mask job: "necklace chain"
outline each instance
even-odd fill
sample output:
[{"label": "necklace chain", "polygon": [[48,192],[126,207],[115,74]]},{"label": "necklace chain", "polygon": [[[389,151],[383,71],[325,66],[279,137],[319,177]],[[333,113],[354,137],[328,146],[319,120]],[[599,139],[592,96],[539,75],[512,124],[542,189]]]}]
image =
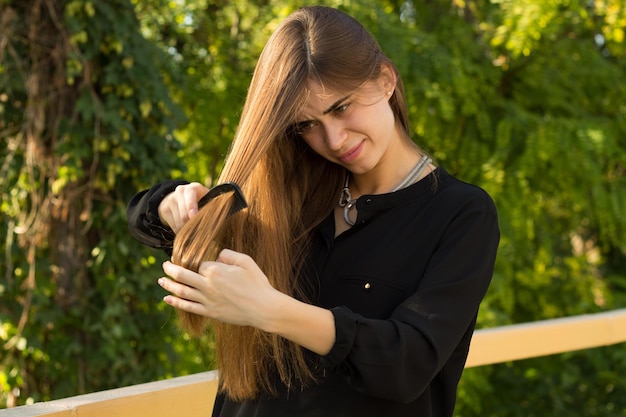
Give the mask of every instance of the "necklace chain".
[{"label": "necklace chain", "polygon": [[[353,200],[349,188],[349,180],[350,174],[349,170],[346,174],[344,185],[339,198],[339,206],[343,208],[343,214],[344,220],[348,225],[352,226],[356,223],[350,219],[349,215],[350,211],[356,206],[357,199]],[[393,192],[407,187],[417,181],[425,169],[432,161],[430,157],[425,154],[408,174],[392,191]]]}]

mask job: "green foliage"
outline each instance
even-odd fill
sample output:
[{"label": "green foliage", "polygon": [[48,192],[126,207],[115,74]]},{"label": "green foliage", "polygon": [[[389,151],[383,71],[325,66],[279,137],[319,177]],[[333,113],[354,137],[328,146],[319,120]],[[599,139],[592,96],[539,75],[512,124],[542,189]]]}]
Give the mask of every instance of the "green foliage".
[{"label": "green foliage", "polygon": [[[598,311],[624,306],[623,292],[626,224],[622,214],[626,208],[625,151],[626,90],[622,44],[598,43],[598,34],[607,31],[606,9],[614,11],[617,5],[588,7],[587,3],[530,1],[520,2],[501,1],[489,7],[468,1],[453,7],[428,5],[428,11],[416,10],[417,35],[402,55],[409,58],[407,84],[410,95],[415,101],[410,111],[417,141],[433,151],[439,162],[461,177],[485,187],[495,199],[499,209],[502,239],[494,282],[480,312],[479,325],[488,327]],[[614,415],[625,408],[624,400],[617,393],[626,387],[613,369],[626,358],[623,345],[594,350],[468,370],[460,387],[457,415]]]},{"label": "green foliage", "polygon": [[240,1],[230,2],[191,1],[187,0],[177,4],[136,1],[138,17],[144,22],[143,29],[146,36],[156,42],[177,64],[181,79],[171,83],[171,94],[183,107],[189,119],[183,130],[177,131],[177,137],[186,148],[179,155],[187,162],[188,174],[209,184],[217,177],[229,145],[228,139],[233,137],[238,122],[240,109],[262,44],[255,42],[264,31],[265,20],[258,18],[263,6]]},{"label": "green foliage", "polygon": [[2,116],[0,126],[3,159],[0,181],[2,196],[0,229],[3,234],[0,293],[0,341],[4,348],[0,364],[1,404],[10,405],[56,398],[137,383],[180,374],[179,363],[189,372],[207,369],[208,363],[196,356],[204,353],[180,333],[171,312],[159,302],[164,293],[154,282],[161,273],[155,253],[138,247],[128,236],[124,205],[136,191],[169,176],[172,169],[183,170],[176,156],[179,146],[171,132],[183,121],[180,109],[172,102],[164,78],[175,79],[169,62],[159,49],[139,35],[139,26],[128,0],[97,2],[74,0],[62,6],[59,2],[10,3],[4,7],[2,33],[5,47],[0,51]]},{"label": "green foliage", "polygon": [[[0,166],[0,204],[3,260],[0,264],[0,341],[4,348],[0,362],[0,404],[7,405],[50,399],[209,369],[213,366],[211,337],[193,340],[176,329],[174,313],[159,301],[163,293],[155,283],[164,255],[140,247],[126,232],[125,204],[135,192],[167,177],[180,176],[210,184],[216,178],[235,129],[256,58],[275,25],[303,2],[115,0],[100,1],[72,0],[51,12],[48,1],[0,2],[0,149],[5,156]],[[498,205],[502,237],[494,281],[479,313],[479,328],[601,311],[626,306],[626,92],[626,10],[619,0],[589,2],[580,0],[413,1],[331,0],[322,3],[343,9],[364,22],[401,70],[407,92],[413,138],[453,174],[487,189]],[[623,344],[609,347],[466,370],[460,386],[457,416],[512,415],[624,416],[626,382],[618,375],[626,360]]]}]

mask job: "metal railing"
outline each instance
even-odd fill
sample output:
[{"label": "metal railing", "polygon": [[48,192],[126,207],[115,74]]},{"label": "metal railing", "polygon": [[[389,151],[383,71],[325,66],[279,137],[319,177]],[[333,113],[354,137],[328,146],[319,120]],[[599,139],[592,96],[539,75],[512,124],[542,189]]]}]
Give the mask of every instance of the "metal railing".
[{"label": "metal railing", "polygon": [[[83,395],[8,409],[0,410],[0,417],[109,417],[113,416],[134,417],[170,417],[174,415],[190,417],[206,417],[212,409],[217,388],[217,371],[212,371],[186,376]],[[474,367],[610,345],[626,342],[626,308],[608,312],[554,319],[487,329],[479,329],[474,333],[466,367]]]}]

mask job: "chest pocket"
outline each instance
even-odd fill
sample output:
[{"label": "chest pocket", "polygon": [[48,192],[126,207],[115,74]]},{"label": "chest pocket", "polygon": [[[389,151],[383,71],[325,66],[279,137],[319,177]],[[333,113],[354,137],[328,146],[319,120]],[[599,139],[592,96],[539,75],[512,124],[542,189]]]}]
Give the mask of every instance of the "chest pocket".
[{"label": "chest pocket", "polygon": [[330,308],[338,306],[345,306],[349,308],[353,311],[369,318],[388,318],[397,306],[408,297],[411,295],[411,291],[407,288],[396,285],[392,281],[361,275],[339,275],[334,277],[331,283],[327,281],[323,287],[321,303],[324,307]]},{"label": "chest pocket", "polygon": [[[423,238],[424,234],[418,232],[422,223],[417,220],[410,222],[398,222],[393,220],[398,215],[393,209],[373,219],[364,227],[355,228],[338,237],[322,256],[318,265],[320,275],[320,305],[326,308],[345,306],[355,312],[370,318],[387,319],[398,305],[416,292],[434,249],[435,240]],[[406,218],[407,214],[400,214]]]}]

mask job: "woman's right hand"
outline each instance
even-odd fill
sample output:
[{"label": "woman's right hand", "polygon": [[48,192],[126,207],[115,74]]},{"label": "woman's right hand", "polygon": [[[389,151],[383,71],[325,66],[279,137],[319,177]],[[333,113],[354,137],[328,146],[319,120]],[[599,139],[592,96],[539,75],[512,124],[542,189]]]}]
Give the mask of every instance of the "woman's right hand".
[{"label": "woman's right hand", "polygon": [[177,186],[175,190],[169,194],[165,196],[159,205],[158,212],[161,222],[172,229],[177,234],[186,222],[198,212],[198,201],[210,190],[205,186],[197,181],[192,183]]}]

